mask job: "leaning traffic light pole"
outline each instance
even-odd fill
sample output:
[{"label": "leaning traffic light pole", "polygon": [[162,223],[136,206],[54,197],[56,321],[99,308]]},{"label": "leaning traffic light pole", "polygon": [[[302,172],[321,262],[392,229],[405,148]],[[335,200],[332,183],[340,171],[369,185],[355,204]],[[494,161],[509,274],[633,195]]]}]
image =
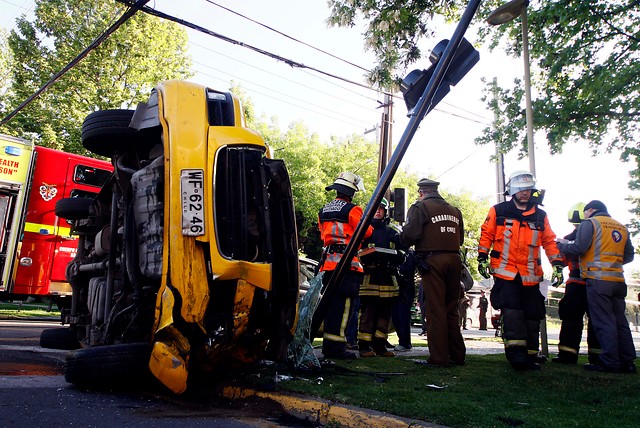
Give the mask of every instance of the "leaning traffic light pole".
[{"label": "leaning traffic light pole", "polygon": [[432,66],[427,70],[411,72],[403,82],[402,89],[409,112],[410,120],[387,166],[384,170],[352,238],[331,277],[322,291],[322,296],[313,316],[310,333],[311,338],[315,337],[325,316],[333,294],[349,268],[350,262],[355,255],[374,216],[375,212],[392,180],[406,151],[422,120],[448,92],[450,85],[455,85],[475,64],[479,58],[478,52],[463,38],[480,4],[480,0],[471,0],[466,8],[450,40],[440,42],[431,54]]}]

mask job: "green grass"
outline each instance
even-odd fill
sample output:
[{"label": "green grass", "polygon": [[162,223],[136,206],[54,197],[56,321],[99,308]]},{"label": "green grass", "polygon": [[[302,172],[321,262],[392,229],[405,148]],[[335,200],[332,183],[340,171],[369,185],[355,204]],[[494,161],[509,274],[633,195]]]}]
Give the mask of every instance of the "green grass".
[{"label": "green grass", "polygon": [[12,302],[0,302],[0,318],[45,318],[60,319],[60,311],[54,305],[51,311],[48,311],[48,304],[38,303],[27,303],[16,301]]},{"label": "green grass", "polygon": [[[284,373],[281,367],[278,373],[293,376],[293,380],[281,381],[276,385],[279,390],[319,397],[343,403],[453,427],[597,427],[601,426],[638,427],[637,417],[640,413],[640,376],[634,375],[607,374],[587,372],[581,367],[587,361],[582,359],[577,366],[567,366],[547,362],[539,372],[515,372],[501,355],[467,355],[467,365],[445,369],[424,367],[413,360],[422,361],[422,357],[373,358],[337,362],[336,368],[325,368],[319,373]],[[262,382],[270,378],[261,372]],[[254,387],[267,386],[257,382]]]}]

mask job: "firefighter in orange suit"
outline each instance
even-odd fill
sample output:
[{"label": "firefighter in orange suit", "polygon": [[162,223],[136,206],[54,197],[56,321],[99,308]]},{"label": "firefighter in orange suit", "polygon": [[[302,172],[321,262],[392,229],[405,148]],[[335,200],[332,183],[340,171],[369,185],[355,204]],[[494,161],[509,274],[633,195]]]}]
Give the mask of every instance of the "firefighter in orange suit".
[{"label": "firefighter in orange suit", "polygon": [[[319,211],[318,222],[324,249],[320,269],[324,272],[323,281],[324,286],[328,283],[332,273],[336,268],[363,214],[363,209],[351,202],[356,191],[364,190],[361,177],[349,172],[341,172],[333,184],[326,187],[327,191],[336,190],[336,198],[327,204]],[[330,304],[324,319],[323,340],[322,351],[325,358],[342,359],[356,359],[357,355],[346,350],[346,339],[345,332],[350,313],[353,299],[358,295],[360,285],[363,278],[363,267],[356,256],[351,260],[350,269],[346,274],[338,287],[330,298]],[[373,231],[370,225],[364,237],[370,237]]]},{"label": "firefighter in orange suit", "polygon": [[[558,307],[559,316],[562,322],[559,335],[558,354],[551,362],[566,364],[576,364],[578,360],[580,343],[584,326],[584,314],[588,314],[587,333],[588,357],[590,363],[595,364],[599,363],[600,346],[596,336],[588,310],[585,278],[581,277],[578,257],[574,255],[565,255],[565,260],[569,270],[569,276],[566,282],[564,297],[560,301]],[[584,219],[584,203],[577,203],[569,209],[568,220],[575,226],[574,230],[563,238],[569,241],[575,240],[578,226]]]},{"label": "firefighter in orange suit", "polygon": [[495,279],[490,298],[492,306],[501,311],[501,322],[506,358],[516,370],[539,370],[540,366],[537,362],[539,342],[540,321],[546,316],[544,298],[540,291],[540,283],[543,279],[540,246],[543,248],[553,268],[552,282],[557,286],[563,282],[563,260],[555,241],[557,237],[552,230],[546,213],[539,208],[534,192],[538,193],[534,176],[526,171],[516,171],[510,176],[506,191],[512,198],[491,208],[481,229],[481,236],[478,248],[478,269],[480,274],[487,279],[492,274]]}]

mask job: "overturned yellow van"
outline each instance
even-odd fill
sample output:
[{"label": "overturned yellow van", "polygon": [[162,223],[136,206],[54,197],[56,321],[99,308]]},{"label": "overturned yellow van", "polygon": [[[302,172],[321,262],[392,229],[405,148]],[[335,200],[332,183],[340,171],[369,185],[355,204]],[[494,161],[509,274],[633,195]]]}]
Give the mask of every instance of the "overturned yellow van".
[{"label": "overturned yellow van", "polygon": [[173,80],[157,85],[147,101],[134,110],[105,110],[88,114],[82,129],[83,146],[94,153],[111,158],[115,171],[94,201],[64,200],[57,215],[70,221],[80,238],[76,258],[68,266],[67,277],[73,288],[72,308],[63,317],[70,327],[43,331],[49,344],[57,342],[64,348],[81,348],[70,355],[65,364],[65,380],[78,384],[112,383],[150,372],[176,394],[186,391],[191,374],[250,364],[265,358],[276,360],[284,358],[295,328],[298,293],[298,263],[295,219],[289,176],[282,160],[274,160],[261,137],[246,127],[241,104],[235,96],[192,83]]}]

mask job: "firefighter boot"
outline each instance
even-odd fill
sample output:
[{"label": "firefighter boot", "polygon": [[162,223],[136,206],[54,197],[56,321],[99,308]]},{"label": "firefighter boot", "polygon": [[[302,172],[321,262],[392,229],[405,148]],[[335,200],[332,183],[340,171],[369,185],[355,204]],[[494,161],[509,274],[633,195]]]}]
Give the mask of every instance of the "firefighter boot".
[{"label": "firefighter boot", "polygon": [[529,362],[527,356],[527,350],[525,346],[510,346],[505,349],[505,355],[507,359],[511,365],[515,370],[522,371],[527,370],[529,366]]},{"label": "firefighter boot", "polygon": [[502,312],[503,339],[505,346],[505,356],[514,369],[519,370],[526,370],[528,365],[527,354],[527,330],[524,318],[524,314],[523,310],[509,309],[504,308]]}]

